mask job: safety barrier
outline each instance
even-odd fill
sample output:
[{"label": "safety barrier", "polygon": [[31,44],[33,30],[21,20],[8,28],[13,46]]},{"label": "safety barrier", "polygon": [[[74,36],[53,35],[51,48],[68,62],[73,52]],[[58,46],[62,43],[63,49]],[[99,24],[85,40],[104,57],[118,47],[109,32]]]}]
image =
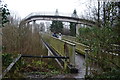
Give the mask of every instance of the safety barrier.
[{"label": "safety barrier", "polygon": [[42,33],[42,39],[50,45],[60,56],[65,56],[69,57],[69,60],[66,62],[73,66],[75,66],[75,44],[69,42],[64,40],[61,40],[57,38],[51,36],[51,35],[44,33]]},{"label": "safety barrier", "polygon": [[21,58],[22,56],[20,53],[17,58],[14,59],[12,63],[10,63],[10,64],[3,72],[0,76],[0,78],[3,78],[12,68]]},{"label": "safety barrier", "polygon": [[87,46],[81,43],[78,43],[75,37],[70,36],[66,36],[64,35],[63,34],[62,39],[70,42],[75,44],[76,46],[75,45],[75,49],[78,53],[82,53],[80,54],[85,55],[86,51],[84,50],[89,48],[89,46]]}]

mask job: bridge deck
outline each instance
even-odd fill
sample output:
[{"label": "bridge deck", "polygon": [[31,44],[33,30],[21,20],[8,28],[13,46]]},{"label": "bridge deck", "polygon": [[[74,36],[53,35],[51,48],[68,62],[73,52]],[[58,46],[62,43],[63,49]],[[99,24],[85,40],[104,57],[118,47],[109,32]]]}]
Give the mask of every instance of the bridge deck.
[{"label": "bridge deck", "polygon": [[76,17],[67,16],[55,15],[44,15],[38,14],[36,15],[35,13],[34,15],[30,15],[22,20],[20,24],[20,25],[25,23],[37,20],[46,20],[53,21],[54,20],[66,22],[71,22],[75,23],[88,25],[91,26],[97,26],[96,22],[91,20],[83,19]]},{"label": "bridge deck", "polygon": [[67,61],[70,65],[75,66],[75,58],[74,60],[75,52],[75,44],[71,43],[67,41],[62,40],[55,38],[48,34],[44,33],[40,34],[42,35],[42,40],[43,38],[44,42],[47,42],[50,46],[51,47],[55,50],[53,51],[55,51],[61,56],[65,56],[69,57],[69,60]]}]

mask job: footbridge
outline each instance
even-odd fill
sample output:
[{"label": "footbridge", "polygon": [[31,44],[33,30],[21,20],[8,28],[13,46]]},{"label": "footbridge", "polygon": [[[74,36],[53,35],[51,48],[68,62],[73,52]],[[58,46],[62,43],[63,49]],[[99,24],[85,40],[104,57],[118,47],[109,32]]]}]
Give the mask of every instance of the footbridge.
[{"label": "footbridge", "polygon": [[[48,55],[47,57],[43,56],[39,56],[40,59],[40,57],[43,58],[55,58],[58,63],[61,67],[61,68],[65,69],[65,70],[69,68],[70,70],[74,72],[75,71],[76,73],[79,67],[77,67],[76,61],[80,61],[78,60],[80,59],[76,60],[76,52],[82,53],[84,55],[86,53],[85,50],[86,49],[89,47],[82,44],[71,41],[68,38],[66,41],[66,38],[64,38],[61,40],[52,36],[51,35],[51,34],[44,33],[40,33],[41,37],[42,35],[42,40],[44,44],[48,50]],[[55,20],[65,22],[71,22],[76,23],[76,29],[78,29],[79,24],[83,24],[91,26],[95,26],[97,25],[94,21],[83,19],[76,17],[67,16],[61,15],[53,15],[45,14],[33,13],[31,14],[26,17],[21,21],[19,26],[22,27],[24,25],[26,25],[30,23],[28,22],[33,22],[33,26],[31,27],[35,27],[35,23],[36,25],[35,21],[40,20],[44,20],[51,21]],[[83,75],[85,75],[85,71],[83,68],[84,72],[83,70]],[[85,61],[84,59],[83,63]],[[26,57],[28,56],[23,56]],[[36,57],[35,55],[34,57]]]},{"label": "footbridge", "polygon": [[66,22],[72,22],[78,24],[83,24],[91,26],[97,26],[96,22],[95,22],[91,20],[84,19],[77,17],[73,17],[69,15],[61,15],[47,14],[43,14],[36,12],[30,14],[22,20],[20,24],[21,25],[28,23],[32,21],[41,20],[53,21],[54,20]]},{"label": "footbridge", "polygon": [[48,51],[48,55],[51,56],[57,56],[66,57],[66,59],[62,60],[64,59],[59,59],[59,61],[58,62],[61,67],[61,68],[66,69],[67,67],[71,68],[75,68],[75,44],[69,42],[64,40],[61,40],[50,35],[46,33],[41,33],[42,39],[45,46],[47,47]]},{"label": "footbridge", "polygon": [[[75,54],[80,54],[85,55],[86,53],[85,49],[88,49],[88,46],[83,45],[83,44],[68,40],[70,38],[63,36],[62,40],[61,40],[57,38],[52,36],[52,35],[45,33],[41,33],[42,39],[45,46],[46,44],[46,46],[48,50],[48,55],[51,56],[55,56],[56,58],[56,60],[61,67],[62,68],[66,70],[70,70],[72,72],[78,72],[79,67],[77,67],[78,63],[79,62],[76,62],[79,55],[77,55]],[[85,75],[85,71],[81,72],[84,74],[82,75]],[[80,58],[78,61],[81,60]],[[60,56],[59,57],[59,58],[56,57]],[[83,65],[83,63],[80,64]],[[85,69],[85,66],[84,67]]]}]

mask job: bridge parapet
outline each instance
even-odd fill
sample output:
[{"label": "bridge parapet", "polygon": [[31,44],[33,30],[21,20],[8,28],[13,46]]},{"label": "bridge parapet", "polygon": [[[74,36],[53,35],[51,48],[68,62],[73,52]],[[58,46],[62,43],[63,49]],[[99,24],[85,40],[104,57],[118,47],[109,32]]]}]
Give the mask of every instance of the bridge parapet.
[{"label": "bridge parapet", "polygon": [[85,49],[89,49],[89,46],[85,45],[81,43],[78,43],[76,37],[68,36],[63,35],[62,38],[62,39],[70,42],[75,44],[76,46],[75,47],[76,51],[82,54],[83,55],[87,54],[86,53]]},{"label": "bridge parapet", "polygon": [[84,19],[77,17],[75,17],[70,15],[62,14],[58,15],[47,13],[49,14],[43,13],[41,13],[37,12],[39,13],[35,12],[37,13],[32,13],[28,15],[28,16],[21,20],[23,21],[20,22],[20,26],[30,22],[32,21],[41,20],[52,21],[56,20],[54,21],[58,20],[56,21],[69,22],[70,22],[78,24],[84,24],[90,26],[98,26],[95,21],[91,21],[91,20]]},{"label": "bridge parapet", "polygon": [[[24,18],[26,19],[31,16],[38,15],[55,15],[55,13],[53,12],[33,12],[31,13]],[[72,13],[65,13],[59,12],[59,14],[57,15],[62,16],[66,16],[71,17]]]},{"label": "bridge parapet", "polygon": [[66,63],[70,64],[72,67],[75,67],[75,44],[62,40],[59,39],[51,36],[45,33],[42,33],[42,36],[43,40],[49,44],[60,56],[64,56],[69,57],[69,61],[68,59],[67,62],[63,61]]}]

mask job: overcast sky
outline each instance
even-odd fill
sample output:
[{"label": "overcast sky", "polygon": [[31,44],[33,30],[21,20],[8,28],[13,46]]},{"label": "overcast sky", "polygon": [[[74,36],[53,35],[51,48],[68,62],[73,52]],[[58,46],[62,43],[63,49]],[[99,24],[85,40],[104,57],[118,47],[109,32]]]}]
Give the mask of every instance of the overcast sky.
[{"label": "overcast sky", "polygon": [[23,18],[32,12],[53,12],[53,14],[56,10],[57,8],[58,10],[58,12],[64,13],[68,13],[68,14],[72,13],[74,9],[76,9],[78,14],[79,15],[84,14],[84,10],[88,7],[85,6],[87,5],[89,0],[83,0],[85,1],[81,0],[1,0],[8,5],[8,9],[18,15],[22,18]]}]

